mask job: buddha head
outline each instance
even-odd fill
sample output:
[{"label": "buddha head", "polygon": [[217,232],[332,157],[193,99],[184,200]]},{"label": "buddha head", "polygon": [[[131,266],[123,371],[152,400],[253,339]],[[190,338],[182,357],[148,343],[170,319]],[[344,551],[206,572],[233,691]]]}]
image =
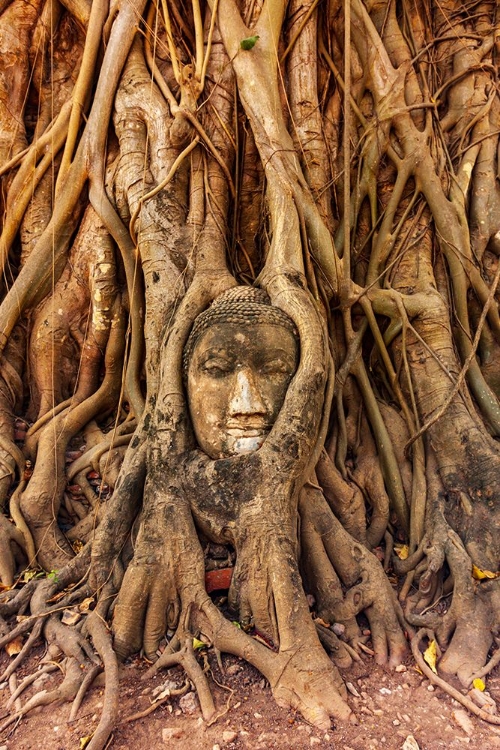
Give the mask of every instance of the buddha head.
[{"label": "buddha head", "polygon": [[196,439],[200,448],[214,460],[259,450],[273,425],[283,404],[288,386],[298,366],[299,348],[297,332],[291,319],[280,309],[271,305],[268,295],[264,291],[250,287],[236,287],[222,294],[196,319],[184,350],[183,365],[190,414]]}]

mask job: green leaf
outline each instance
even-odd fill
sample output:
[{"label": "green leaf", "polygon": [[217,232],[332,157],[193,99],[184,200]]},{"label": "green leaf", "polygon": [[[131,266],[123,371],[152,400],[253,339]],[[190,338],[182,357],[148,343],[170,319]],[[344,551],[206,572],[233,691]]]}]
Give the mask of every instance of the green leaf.
[{"label": "green leaf", "polygon": [[255,45],[260,37],[257,35],[243,39],[240,43],[240,47],[244,50],[251,50]]}]

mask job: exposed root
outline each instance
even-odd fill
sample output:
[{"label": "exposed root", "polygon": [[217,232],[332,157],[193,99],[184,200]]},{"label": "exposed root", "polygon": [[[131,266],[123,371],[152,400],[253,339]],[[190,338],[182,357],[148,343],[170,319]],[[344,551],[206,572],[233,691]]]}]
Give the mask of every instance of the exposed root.
[{"label": "exposed root", "polygon": [[[177,664],[181,665],[192,682],[197,692],[203,717],[208,722],[212,719],[216,712],[214,701],[206,677],[195,656],[193,648],[193,636],[187,633],[181,636],[183,640],[179,650],[170,653],[167,648],[156,662],[145,674],[145,679],[151,677],[160,669],[167,669]],[[179,635],[175,639],[179,644]]]},{"label": "exposed root", "polygon": [[473,701],[454,688],[447,682],[433,672],[425,661],[420,650],[420,643],[425,636],[431,640],[435,636],[426,629],[421,629],[411,638],[411,647],[414,658],[423,674],[428,678],[431,683],[439,687],[456,701],[460,703],[472,713],[486,722],[491,724],[500,725],[500,717],[493,715],[477,706]]},{"label": "exposed root", "polygon": [[92,612],[87,621],[87,628],[96,649],[103,662],[105,677],[103,708],[98,725],[88,746],[90,750],[103,750],[117,722],[119,695],[119,674],[117,657],[112,647],[110,634],[104,621],[97,612]]},{"label": "exposed root", "polygon": [[85,677],[72,704],[68,722],[71,722],[75,720],[80,707],[87,692],[98,675],[102,672],[103,668],[101,665],[93,665]]},{"label": "exposed root", "polygon": [[19,719],[25,716],[36,707],[49,705],[55,702],[62,701],[72,701],[76,695],[84,677],[84,674],[78,661],[74,659],[67,659],[65,666],[65,675],[63,681],[58,687],[51,691],[43,690],[37,693],[28,700],[21,709],[13,714],[5,721],[0,726],[0,732],[2,732]]},{"label": "exposed root", "polygon": [[186,680],[182,686],[178,689],[172,688],[167,691],[168,694],[161,698],[156,700],[147,708],[141,711],[135,713],[123,719],[119,723],[119,725],[131,723],[140,719],[144,718],[155,711],[159,707],[170,701],[173,696],[180,696],[186,693],[189,689],[191,685],[190,681]]}]

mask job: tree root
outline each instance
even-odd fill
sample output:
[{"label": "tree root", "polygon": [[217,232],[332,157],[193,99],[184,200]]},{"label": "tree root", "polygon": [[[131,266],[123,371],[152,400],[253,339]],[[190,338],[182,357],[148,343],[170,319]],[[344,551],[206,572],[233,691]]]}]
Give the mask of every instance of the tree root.
[{"label": "tree root", "polygon": [[113,649],[110,634],[104,621],[98,613],[94,611],[87,620],[87,628],[96,649],[103,662],[105,675],[105,682],[103,708],[98,725],[88,746],[89,750],[103,750],[116,724],[118,713],[119,687],[119,674],[117,656]]},{"label": "tree root", "polygon": [[199,699],[203,718],[208,722],[214,717],[216,710],[212,695],[209,687],[207,679],[195,656],[193,646],[193,636],[188,633],[183,633],[182,635],[176,636],[175,640],[178,644],[181,637],[183,644],[178,651],[172,652],[166,649],[156,662],[145,674],[145,679],[152,677],[160,669],[167,669],[177,664],[182,666],[195,688]]},{"label": "tree root", "polygon": [[123,719],[119,723],[119,725],[131,723],[140,719],[144,718],[154,712],[157,708],[166,703],[174,696],[180,696],[186,693],[189,689],[191,684],[189,680],[186,680],[180,688],[176,689],[169,689],[164,697],[155,701],[147,708],[141,711],[135,713]]},{"label": "tree root", "polygon": [[62,701],[69,701],[73,700],[77,693],[84,676],[80,665],[76,659],[67,659],[64,680],[56,689],[49,691],[43,690],[37,693],[28,700],[24,705],[21,710],[16,712],[0,725],[0,732],[2,732],[19,719],[25,716],[36,707],[48,705],[55,702]]},{"label": "tree root", "polygon": [[428,637],[431,641],[434,637],[433,633],[424,628],[417,631],[411,640],[411,650],[419,668],[431,683],[439,687],[455,700],[463,705],[466,709],[486,722],[491,724],[500,725],[500,717],[493,715],[477,706],[473,701],[454,688],[447,682],[432,671],[425,661],[420,650],[420,643],[423,638]]}]

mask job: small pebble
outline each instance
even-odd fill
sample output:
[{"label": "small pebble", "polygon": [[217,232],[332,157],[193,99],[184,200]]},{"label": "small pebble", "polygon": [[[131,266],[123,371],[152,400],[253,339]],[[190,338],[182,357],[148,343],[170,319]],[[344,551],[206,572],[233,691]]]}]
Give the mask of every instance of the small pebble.
[{"label": "small pebble", "polygon": [[198,709],[199,705],[198,700],[194,692],[188,692],[180,698],[179,702],[179,706],[182,712],[189,715],[194,714]]},{"label": "small pebble", "polygon": [[383,695],[391,695],[392,691],[389,689],[384,687],[379,690],[379,692]]},{"label": "small pebble", "polygon": [[215,746],[214,744],[212,750],[220,750],[220,746],[219,744],[215,744]]},{"label": "small pebble", "polygon": [[255,711],[254,716],[257,719],[261,719],[262,717],[262,715],[260,713],[256,712]]},{"label": "small pebble", "polygon": [[434,692],[435,690],[435,689],[434,685],[430,684],[429,686],[428,684],[427,690],[430,692]]},{"label": "small pebble", "polygon": [[163,742],[168,744],[171,740],[180,738],[182,735],[182,729],[177,727],[171,728],[164,728],[162,731],[162,738]]},{"label": "small pebble", "polygon": [[231,730],[225,730],[227,731],[223,731],[222,736],[223,741],[226,743],[234,742],[237,738],[239,734],[235,731]]},{"label": "small pebble", "polygon": [[241,665],[237,664],[232,664],[226,668],[226,674],[230,676],[233,676],[237,674],[242,671],[243,667]]},{"label": "small pebble", "polygon": [[394,719],[392,723],[393,723],[394,726],[399,726],[401,722],[397,719]]},{"label": "small pebble", "polygon": [[310,742],[311,746],[313,746],[321,744],[321,740],[319,738],[315,737],[310,737]]},{"label": "small pebble", "polygon": [[404,664],[400,664],[396,666],[395,671],[398,673],[402,673],[407,671],[407,669],[405,665]]}]

